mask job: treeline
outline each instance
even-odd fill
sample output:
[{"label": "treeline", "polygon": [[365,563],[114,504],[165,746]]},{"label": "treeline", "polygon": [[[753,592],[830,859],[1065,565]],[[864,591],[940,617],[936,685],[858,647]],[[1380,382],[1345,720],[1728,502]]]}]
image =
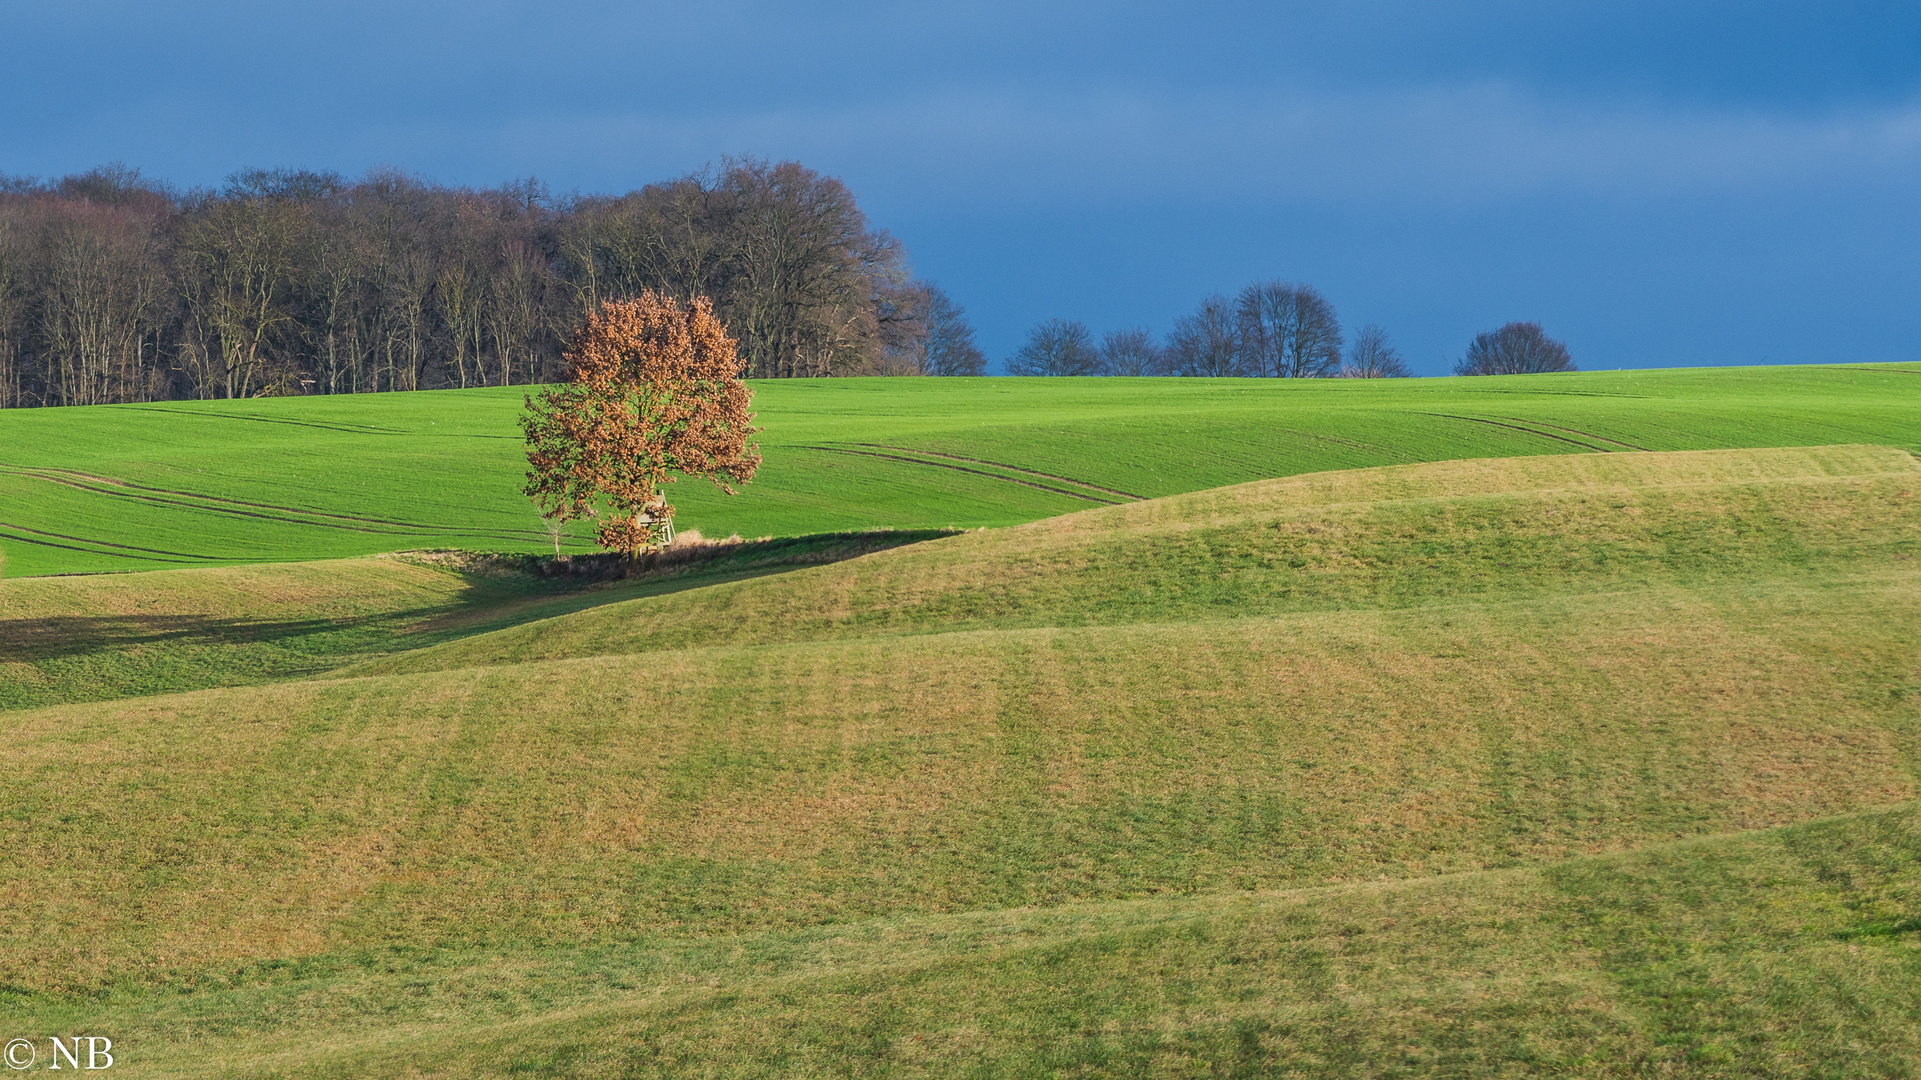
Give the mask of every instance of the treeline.
[{"label": "treeline", "polygon": [[[1314,378],[1333,377],[1362,378],[1409,377],[1412,372],[1381,327],[1368,323],[1347,343],[1333,305],[1313,286],[1283,281],[1251,283],[1232,298],[1219,294],[1204,299],[1195,311],[1176,320],[1164,343],[1141,326],[1109,332],[1098,343],[1082,322],[1054,318],[1036,326],[1008,362],[1008,373],[1019,376],[1079,375]],[[1566,344],[1547,338],[1538,322],[1510,322],[1499,329],[1478,334],[1454,369],[1460,375],[1511,374],[1575,370]]]},{"label": "treeline", "polygon": [[588,307],[651,289],[679,298],[710,296],[756,378],[870,374],[981,374],[985,365],[962,310],[935,285],[912,278],[900,243],[868,223],[845,184],[791,162],[728,160],[719,167],[626,193],[553,198],[534,180],[487,188],[446,187],[387,169],[350,181],[332,173],[259,169],[236,174],[219,191],[178,192],[117,164],[53,181],[0,177],[0,407],[317,393],[350,393],[544,382],[559,378],[565,337]]},{"label": "treeline", "polygon": [[1379,326],[1366,325],[1346,347],[1341,324],[1330,302],[1314,286],[1280,281],[1250,283],[1235,297],[1216,295],[1204,299],[1195,311],[1177,320],[1164,343],[1143,327],[1110,332],[1097,344],[1081,322],[1055,319],[1036,326],[1007,365],[1013,375],[1161,375],[1211,377],[1406,377],[1410,371]]}]

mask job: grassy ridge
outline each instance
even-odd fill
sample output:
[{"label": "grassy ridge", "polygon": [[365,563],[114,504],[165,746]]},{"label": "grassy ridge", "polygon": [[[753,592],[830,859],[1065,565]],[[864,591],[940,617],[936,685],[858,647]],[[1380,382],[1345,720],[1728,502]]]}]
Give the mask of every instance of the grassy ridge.
[{"label": "grassy ridge", "polygon": [[[1467,467],[1500,496],[1403,500],[1324,503],[1324,494],[1446,489],[1448,465],[1279,482],[942,541],[787,574],[613,604],[380,662],[390,674],[0,714],[13,759],[4,922],[37,919],[63,944],[6,954],[26,986],[182,979],[223,964],[391,942],[559,944],[687,927],[713,932],[837,921],[901,910],[952,910],[1476,869],[1733,828],[1768,826],[1913,797],[1917,760],[1912,661],[1917,621],[1915,462],[1903,452],[1831,448],[1669,457],[1674,488],[1621,486],[1655,458],[1565,458],[1553,485],[1531,463]],[[1131,547],[1161,578],[1236,590],[1155,609],[1152,621],[1084,576]],[[1334,538],[1325,564],[1267,570],[1281,581],[1325,580],[1299,604],[1270,577],[1221,576],[1221,550],[1239,565],[1250,542],[1291,553],[1299,536]],[[1378,564],[1350,554],[1409,533],[1408,510],[1433,560],[1396,560],[1399,585],[1383,594]],[[1564,533],[1611,553],[1588,572],[1537,569]],[[1753,538],[1743,573],[1699,514]],[[985,585],[993,612],[941,598],[979,582],[985,566],[1007,571]],[[1192,539],[1265,521],[1296,525],[1219,545]],[[76,888],[50,904],[28,885],[57,872]],[[1501,539],[1499,560],[1474,547],[1475,538]],[[83,868],[69,865],[76,849],[103,853]]]},{"label": "grassy ridge", "polygon": [[[0,1003],[32,1029],[111,1034],[135,1075],[1244,1075],[1901,1076],[1921,1070],[1912,1020],[1920,984],[1921,602],[1921,465],[1905,450],[1832,445],[1813,449],[1529,457],[1294,476],[956,536],[751,580],[691,577],[638,594],[486,596],[445,569],[385,560],[5,583],[11,623],[143,613],[297,623],[303,608],[380,627],[302,662],[357,664],[293,681],[0,711],[9,778],[0,811]],[[106,672],[139,645],[112,640],[72,655]],[[257,647],[232,630],[197,641],[206,658]]]},{"label": "grassy ridge", "polygon": [[419,651],[359,670],[374,673],[697,646],[1006,627],[1178,622],[1319,610],[1411,607],[1432,603],[1790,575],[1806,570],[1861,573],[1910,564],[1921,547],[1921,465],[1907,452],[1882,448],[1827,447],[1793,450],[1470,461],[1310,475],[1085,512],[1010,529],[974,533],[768,581],[691,592],[641,606],[629,604]]},{"label": "grassy ridge", "polygon": [[[767,463],[760,480],[734,500],[694,483],[674,489],[684,522],[713,535],[796,535],[858,529],[1009,525],[1092,506],[1306,472],[1469,457],[1852,443],[1921,447],[1919,368],[1884,366],[1582,373],[1566,376],[1391,381],[875,379],[773,382],[756,385]],[[13,411],[0,415],[0,531],[12,575],[333,558],[412,548],[540,550],[548,541],[518,489],[522,463],[515,423],[521,392],[513,389]]]},{"label": "grassy ridge", "polygon": [[1210,627],[1007,631],[745,649],[713,649],[255,688],[0,714],[11,767],[0,924],[36,931],[0,939],[0,962],[16,985],[72,990],[187,981],[237,963],[383,946],[564,945],[677,930],[720,933],[836,922],[902,911],[949,911],[1464,871],[1792,821],[1914,798],[1920,763],[1913,703],[1888,689],[1912,678],[1912,639],[1878,629],[1917,626],[1915,578],[1887,584],[1646,595],[1633,605],[1598,601],[1370,615],[1331,613]]},{"label": "grassy ridge", "polygon": [[214,686],[242,685],[320,674],[343,665],[622,600],[651,596],[849,558],[941,534],[890,530],[678,548],[668,554],[670,564],[628,579],[600,581],[541,576],[508,560],[426,552],[351,560],[211,567],[117,575],[85,575],[0,580],[0,709],[147,695]]}]

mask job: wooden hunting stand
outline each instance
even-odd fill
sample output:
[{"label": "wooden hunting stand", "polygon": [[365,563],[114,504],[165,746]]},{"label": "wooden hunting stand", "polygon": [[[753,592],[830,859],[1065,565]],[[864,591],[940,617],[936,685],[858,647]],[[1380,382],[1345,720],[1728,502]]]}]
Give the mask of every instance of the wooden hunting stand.
[{"label": "wooden hunting stand", "polygon": [[671,515],[666,513],[666,505],[663,498],[650,504],[635,517],[635,523],[643,525],[656,525],[661,527],[664,534],[661,540],[662,547],[672,543],[675,535]]}]

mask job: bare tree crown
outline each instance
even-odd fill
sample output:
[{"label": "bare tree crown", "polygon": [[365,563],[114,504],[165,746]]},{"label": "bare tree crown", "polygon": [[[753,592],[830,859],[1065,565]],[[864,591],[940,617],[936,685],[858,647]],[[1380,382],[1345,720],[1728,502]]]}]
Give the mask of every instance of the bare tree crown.
[{"label": "bare tree crown", "polygon": [[1371,323],[1362,327],[1349,347],[1347,357],[1339,374],[1349,378],[1387,378],[1410,377],[1411,370],[1392,345],[1384,329]]},{"label": "bare tree crown", "polygon": [[1099,357],[1087,327],[1078,321],[1054,319],[1039,324],[1029,332],[1028,338],[1009,361],[1009,373],[1018,376],[1079,376],[1100,374]]},{"label": "bare tree crown", "polygon": [[1110,332],[1104,335],[1099,350],[1100,365],[1106,374],[1114,376],[1144,376],[1161,374],[1164,362],[1163,351],[1155,341],[1151,332],[1144,328],[1134,327]]},{"label": "bare tree crown", "polygon": [[1540,373],[1577,370],[1565,343],[1547,337],[1541,325],[1533,322],[1511,322],[1498,329],[1479,333],[1470,344],[1464,357],[1455,367],[1456,375],[1490,375]]},{"label": "bare tree crown", "polygon": [[244,170],[217,191],[176,192],[118,164],[50,182],[0,176],[0,407],[525,384],[558,378],[568,330],[601,302],[652,291],[684,301],[708,295],[754,376],[842,375],[904,369],[918,374],[975,373],[985,369],[962,310],[929,283],[912,280],[901,243],[870,224],[845,184],[794,163],[742,159],[620,195],[553,198],[537,180],[518,180],[489,189],[436,186],[394,169],[378,169],[357,180],[306,170]]},{"label": "bare tree crown", "polygon": [[1251,375],[1290,378],[1323,377],[1337,373],[1341,362],[1342,330],[1331,303],[1313,286],[1279,281],[1269,281],[1246,286],[1234,303],[1243,367]]}]

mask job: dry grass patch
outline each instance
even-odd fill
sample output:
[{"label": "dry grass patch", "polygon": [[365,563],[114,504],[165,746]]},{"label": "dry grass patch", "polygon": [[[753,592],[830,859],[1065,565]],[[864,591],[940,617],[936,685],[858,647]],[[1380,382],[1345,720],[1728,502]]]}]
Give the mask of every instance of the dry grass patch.
[{"label": "dry grass patch", "polygon": [[1886,689],[1914,655],[1887,628],[1921,626],[1921,590],[1909,575],[1869,581],[1791,582],[1389,611],[1317,613],[1186,625],[1004,631],[587,658],[510,667],[228,690],[9,714],[0,733],[16,751],[0,872],[4,961],[14,984],[45,989],[188,979],[250,960],[368,948],[583,944],[679,929],[715,933],[835,922],[900,911],[940,911],[1452,872],[1540,861],[1913,799],[1917,764],[1915,708]]},{"label": "dry grass patch", "polygon": [[[1921,550],[1921,469],[1907,453],[1864,447],[1803,450],[1561,457],[1400,467],[1334,479],[1297,478],[1093,511],[997,532],[970,534],[763,581],[725,585],[602,609],[428,649],[359,669],[364,672],[408,671],[687,647],[990,628],[1194,621],[1292,611],[1416,606],[1465,598],[1491,599],[1817,572],[1872,572]],[[1382,491],[1425,496],[1323,504],[1313,499]]]},{"label": "dry grass patch", "polygon": [[1707,838],[1537,867],[1412,881],[884,919],[810,929],[706,938],[663,937],[571,950],[448,953],[399,963],[377,954],[255,972],[187,994],[32,1006],[32,1022],[61,1029],[114,1031],[129,1064],[152,1076],[728,1076],[1319,1076],[1850,1077],[1911,1075],[1921,1064],[1921,1042],[1911,1018],[1921,1006],[1921,940],[1890,920],[1921,905],[1921,820],[1912,806],[1744,836]]}]

